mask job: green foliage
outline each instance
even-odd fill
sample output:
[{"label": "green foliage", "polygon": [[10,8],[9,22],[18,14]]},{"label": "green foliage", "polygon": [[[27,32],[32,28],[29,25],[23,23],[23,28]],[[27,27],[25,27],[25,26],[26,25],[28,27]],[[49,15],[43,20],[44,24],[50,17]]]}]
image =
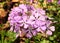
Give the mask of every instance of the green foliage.
[{"label": "green foliage", "polygon": [[13,43],[13,42],[16,38],[16,34],[14,32],[8,31],[7,32],[3,30],[1,31],[0,32],[0,36],[1,40],[0,38],[0,43]]},{"label": "green foliage", "polygon": [[25,42],[26,43],[30,43],[30,39],[26,39]]}]

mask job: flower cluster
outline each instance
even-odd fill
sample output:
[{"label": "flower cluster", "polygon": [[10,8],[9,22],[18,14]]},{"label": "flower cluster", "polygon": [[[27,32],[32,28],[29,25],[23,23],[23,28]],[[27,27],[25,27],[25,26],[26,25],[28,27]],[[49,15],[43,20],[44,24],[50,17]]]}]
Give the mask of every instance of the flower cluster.
[{"label": "flower cluster", "polygon": [[53,26],[51,26],[52,21],[49,20],[48,16],[46,16],[45,11],[39,8],[35,9],[37,8],[33,8],[35,7],[31,5],[21,4],[19,6],[12,9],[9,15],[8,20],[10,24],[10,28],[11,26],[10,30],[16,32],[18,34],[19,33],[21,38],[21,36],[24,36],[28,38],[31,38],[33,36],[37,36],[35,35],[39,32],[43,34],[44,33],[46,33],[48,35],[52,35],[52,32],[55,31],[55,27]]}]

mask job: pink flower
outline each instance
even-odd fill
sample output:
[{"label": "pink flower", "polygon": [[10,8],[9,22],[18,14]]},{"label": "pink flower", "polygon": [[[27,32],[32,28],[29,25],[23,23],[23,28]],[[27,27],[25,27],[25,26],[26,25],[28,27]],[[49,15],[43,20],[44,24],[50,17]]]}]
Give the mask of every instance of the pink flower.
[{"label": "pink flower", "polygon": [[55,27],[53,26],[52,25],[49,29],[52,31],[55,31]]},{"label": "pink flower", "polygon": [[47,27],[45,26],[41,26],[41,29],[44,31],[46,31]]},{"label": "pink flower", "polygon": [[18,6],[20,7],[19,8],[23,10],[25,12],[27,12],[27,8],[26,5],[22,4]]},{"label": "pink flower", "polygon": [[52,31],[48,30],[46,32],[47,35],[52,35]]}]

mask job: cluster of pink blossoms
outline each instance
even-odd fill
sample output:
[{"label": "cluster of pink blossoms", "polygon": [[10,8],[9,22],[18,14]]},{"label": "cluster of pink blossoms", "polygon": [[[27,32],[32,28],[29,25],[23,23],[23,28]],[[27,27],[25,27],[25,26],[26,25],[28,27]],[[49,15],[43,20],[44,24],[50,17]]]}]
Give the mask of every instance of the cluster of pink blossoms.
[{"label": "cluster of pink blossoms", "polygon": [[[52,35],[52,32],[55,31],[55,27],[50,25],[52,24],[52,21],[49,20],[48,16],[46,16],[45,11],[39,8],[35,9],[37,8],[33,8],[35,7],[31,5],[21,4],[19,6],[12,9],[9,15],[8,20],[10,24],[10,31],[13,31],[17,33],[18,34],[19,32],[20,36],[24,33],[25,33],[25,37],[30,38],[33,36],[37,36],[35,35],[39,32],[43,34],[44,33],[46,33],[48,35]],[[22,32],[23,32],[23,33],[22,34]]]}]

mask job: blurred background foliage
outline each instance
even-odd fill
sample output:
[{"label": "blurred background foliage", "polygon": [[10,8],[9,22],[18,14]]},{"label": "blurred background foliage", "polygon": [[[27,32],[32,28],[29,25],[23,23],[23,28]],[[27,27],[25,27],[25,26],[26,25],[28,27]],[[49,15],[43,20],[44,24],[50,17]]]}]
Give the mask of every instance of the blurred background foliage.
[{"label": "blurred background foliage", "polygon": [[[40,33],[36,34],[38,35],[36,36],[31,39],[23,38],[19,38],[20,41],[18,43],[60,43],[60,4],[58,4],[58,1],[60,0],[51,0],[51,2],[50,2],[47,0],[38,0],[38,1],[38,4],[33,6],[39,7],[45,10],[46,12],[46,16],[47,14],[50,18],[51,16],[51,18],[54,23],[53,24],[55,27],[55,31],[52,36],[47,37],[49,38],[43,37]],[[10,32],[9,30],[9,26],[7,22],[8,22],[7,19],[8,19],[8,15],[10,11],[12,8],[17,6],[22,3],[28,3],[23,0],[22,2],[22,0],[18,1],[14,1],[14,0],[13,1],[7,0],[0,0],[0,43],[15,43],[17,42],[13,42],[16,41],[16,36],[15,38],[16,34],[14,32]],[[29,4],[33,4],[35,3],[31,3]],[[37,0],[34,0],[36,1],[37,1]],[[1,12],[2,12],[2,13],[1,14]]]}]

